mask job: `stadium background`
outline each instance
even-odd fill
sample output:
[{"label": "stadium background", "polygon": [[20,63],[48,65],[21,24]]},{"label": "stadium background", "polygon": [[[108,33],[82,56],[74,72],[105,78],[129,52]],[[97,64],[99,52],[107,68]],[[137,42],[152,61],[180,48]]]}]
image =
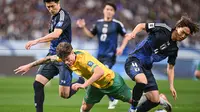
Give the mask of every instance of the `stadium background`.
[{"label": "stadium background", "polygon": [[[24,92],[26,88],[32,89],[31,84],[35,76],[36,69],[31,70],[28,74],[29,77],[15,77],[13,70],[20,65],[25,64],[34,60],[45,56],[48,51],[48,44],[40,44],[35,46],[30,50],[25,50],[24,46],[27,41],[38,38],[48,33],[48,28],[50,16],[43,4],[43,0],[0,0],[0,57],[0,112],[14,112],[16,107],[12,107],[10,111],[6,106],[17,105],[11,100],[6,99],[9,98],[15,100],[13,93],[14,94],[17,90],[21,95],[22,89],[15,88],[13,84],[26,85]],[[172,27],[178,19],[180,19],[181,15],[187,15],[200,24],[200,0],[110,0],[117,4],[117,10],[115,18],[122,22],[129,33],[139,22],[164,22]],[[200,90],[198,86],[199,82],[194,77],[194,71],[200,59],[200,32],[195,35],[188,38],[179,44],[180,50],[178,55],[179,55],[175,69],[175,75],[176,79],[175,84],[180,85],[176,88],[182,92],[187,92],[186,96],[182,95],[183,101],[179,98],[181,103],[193,96],[194,99],[189,103],[190,105],[200,106],[200,103],[195,97],[199,98]],[[92,27],[92,24],[98,19],[103,17],[102,11],[103,5],[107,0],[61,0],[62,7],[70,13],[72,20],[72,29],[73,33],[72,44],[75,49],[82,49],[87,50],[95,56],[97,49],[97,39],[88,39],[83,33],[81,29],[77,28],[76,24],[76,20],[80,18],[85,18],[88,28]],[[128,54],[135,46],[139,42],[146,36],[146,32],[141,32],[136,38],[129,42],[122,56],[117,57],[117,62],[113,69],[121,74],[124,78],[129,79],[124,71],[124,62]],[[166,94],[170,97],[167,84],[166,67],[166,60],[155,64],[153,72],[161,84],[160,86]],[[23,104],[19,101],[21,105],[19,112],[27,112],[24,106],[26,101],[30,103],[33,112],[34,110],[32,104],[32,91],[28,95],[28,100],[24,98]],[[51,92],[55,93],[55,97],[57,97],[57,79],[54,80],[52,86],[53,89],[47,88],[47,92]],[[59,103],[54,105],[63,106],[63,99],[57,99]],[[102,107],[106,108],[107,103],[105,99]],[[184,107],[186,104],[181,104],[176,107]],[[119,36],[119,44],[123,38]],[[79,108],[80,102],[74,108]],[[184,89],[182,91],[183,85],[185,85]],[[45,101],[48,106],[48,101],[49,100]],[[171,97],[169,101],[173,101]],[[196,111],[200,110],[198,107]],[[15,90],[14,92],[9,89]]]}]

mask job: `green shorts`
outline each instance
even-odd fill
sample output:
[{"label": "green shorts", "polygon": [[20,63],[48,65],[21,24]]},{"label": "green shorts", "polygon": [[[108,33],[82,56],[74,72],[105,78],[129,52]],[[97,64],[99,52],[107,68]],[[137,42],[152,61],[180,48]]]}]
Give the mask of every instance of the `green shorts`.
[{"label": "green shorts", "polygon": [[105,89],[100,89],[95,87],[91,85],[87,88],[85,98],[84,96],[84,101],[88,104],[94,104],[100,102],[100,101],[103,97],[105,95],[111,96],[116,99],[118,99],[124,102],[129,102],[132,96],[131,91],[131,90],[125,83],[123,79],[119,74],[115,73],[115,77],[114,80],[113,85]]}]

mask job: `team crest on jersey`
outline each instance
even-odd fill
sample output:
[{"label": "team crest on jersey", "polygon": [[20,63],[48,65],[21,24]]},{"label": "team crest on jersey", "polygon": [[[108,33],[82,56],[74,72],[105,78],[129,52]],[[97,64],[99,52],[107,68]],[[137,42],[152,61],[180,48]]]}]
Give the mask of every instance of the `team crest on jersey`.
[{"label": "team crest on jersey", "polygon": [[94,63],[90,61],[86,64],[91,67],[92,67]]},{"label": "team crest on jersey", "polygon": [[63,21],[59,21],[61,22],[58,22],[56,26],[59,27],[61,27],[63,25]]}]

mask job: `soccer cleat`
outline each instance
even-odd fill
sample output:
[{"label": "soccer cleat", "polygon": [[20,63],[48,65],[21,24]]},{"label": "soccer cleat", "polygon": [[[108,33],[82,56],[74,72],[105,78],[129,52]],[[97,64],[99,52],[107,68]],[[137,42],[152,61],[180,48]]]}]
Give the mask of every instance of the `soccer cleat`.
[{"label": "soccer cleat", "polygon": [[108,109],[115,109],[116,106],[118,102],[118,100],[114,99],[113,101],[109,101],[109,104]]},{"label": "soccer cleat", "polygon": [[137,112],[137,109],[132,106],[131,106],[128,111],[129,112]]},{"label": "soccer cleat", "polygon": [[160,94],[160,105],[168,112],[172,112],[172,106],[167,99],[167,98],[164,94]]}]

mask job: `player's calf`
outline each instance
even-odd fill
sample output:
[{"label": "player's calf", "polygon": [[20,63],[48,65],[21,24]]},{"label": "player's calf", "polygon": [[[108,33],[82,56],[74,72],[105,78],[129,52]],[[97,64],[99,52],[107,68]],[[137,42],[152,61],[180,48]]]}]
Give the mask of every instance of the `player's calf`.
[{"label": "player's calf", "polygon": [[85,100],[84,102],[83,100],[82,105],[80,111],[81,112],[90,112],[90,111],[93,106],[93,104],[86,104]]},{"label": "player's calf", "polygon": [[36,110],[38,112],[43,112],[43,108],[44,96],[44,85],[41,83],[37,81],[36,80],[33,84],[34,91],[35,93],[34,98]]}]

